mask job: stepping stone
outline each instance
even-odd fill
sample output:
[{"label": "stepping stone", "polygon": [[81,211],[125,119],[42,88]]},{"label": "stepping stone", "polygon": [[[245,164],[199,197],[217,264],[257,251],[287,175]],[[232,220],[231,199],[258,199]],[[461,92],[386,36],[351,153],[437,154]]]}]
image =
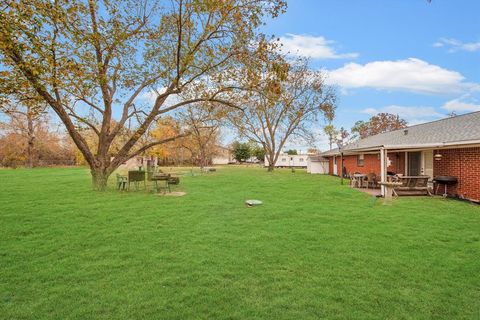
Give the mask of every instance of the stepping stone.
[{"label": "stepping stone", "polygon": [[173,191],[175,192],[159,193],[156,195],[161,196],[176,197],[180,197],[186,195],[186,192],[176,191],[178,192]]}]

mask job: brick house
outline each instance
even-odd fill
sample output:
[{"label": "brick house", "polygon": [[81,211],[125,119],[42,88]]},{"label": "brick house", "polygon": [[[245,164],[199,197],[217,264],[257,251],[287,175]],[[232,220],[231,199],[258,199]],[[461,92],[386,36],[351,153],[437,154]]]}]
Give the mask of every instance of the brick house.
[{"label": "brick house", "polygon": [[[456,185],[448,186],[447,192],[449,195],[480,202],[480,111],[413,126],[407,128],[380,134],[356,141],[345,146],[341,150],[336,149],[321,153],[322,156],[329,159],[329,175],[342,175],[342,158],[344,176],[348,176],[352,173],[375,173],[382,181],[386,181],[388,174],[401,174],[410,176],[429,175],[431,181],[438,176],[455,176],[458,180]],[[382,187],[382,196],[384,191]]]}]

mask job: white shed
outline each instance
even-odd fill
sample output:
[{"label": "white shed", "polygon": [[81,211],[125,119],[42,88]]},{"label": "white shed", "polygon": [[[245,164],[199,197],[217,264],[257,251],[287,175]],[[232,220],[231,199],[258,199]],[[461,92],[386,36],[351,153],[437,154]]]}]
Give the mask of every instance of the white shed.
[{"label": "white shed", "polygon": [[320,156],[315,155],[313,156],[309,156],[307,162],[307,173],[316,174],[328,174],[329,170],[329,160]]}]

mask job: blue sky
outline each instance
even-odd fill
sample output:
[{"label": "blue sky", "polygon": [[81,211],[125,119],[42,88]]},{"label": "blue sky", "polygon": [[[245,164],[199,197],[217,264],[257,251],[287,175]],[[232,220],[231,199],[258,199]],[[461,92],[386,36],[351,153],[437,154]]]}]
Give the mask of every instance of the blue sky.
[{"label": "blue sky", "polygon": [[[424,0],[343,0],[289,0],[286,14],[268,22],[262,31],[280,38],[286,50],[293,54],[310,56],[312,68],[326,71],[329,82],[338,88],[339,100],[335,125],[350,129],[355,121],[368,119],[372,114],[384,111],[398,114],[412,124],[435,120],[444,117],[453,111],[458,114],[480,110],[480,20],[478,16],[480,9],[480,0],[433,0],[431,4]],[[325,148],[325,141],[320,141],[319,146]]]}]

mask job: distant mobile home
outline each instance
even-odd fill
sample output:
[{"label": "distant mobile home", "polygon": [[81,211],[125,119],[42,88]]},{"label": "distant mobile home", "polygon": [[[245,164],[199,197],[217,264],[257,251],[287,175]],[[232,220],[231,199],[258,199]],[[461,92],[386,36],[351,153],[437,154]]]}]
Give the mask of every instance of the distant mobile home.
[{"label": "distant mobile home", "polygon": [[[275,167],[280,168],[307,168],[307,164],[308,156],[307,154],[294,155],[282,154],[280,154],[275,164]],[[264,166],[266,167],[270,164],[266,156],[265,159]]]}]

